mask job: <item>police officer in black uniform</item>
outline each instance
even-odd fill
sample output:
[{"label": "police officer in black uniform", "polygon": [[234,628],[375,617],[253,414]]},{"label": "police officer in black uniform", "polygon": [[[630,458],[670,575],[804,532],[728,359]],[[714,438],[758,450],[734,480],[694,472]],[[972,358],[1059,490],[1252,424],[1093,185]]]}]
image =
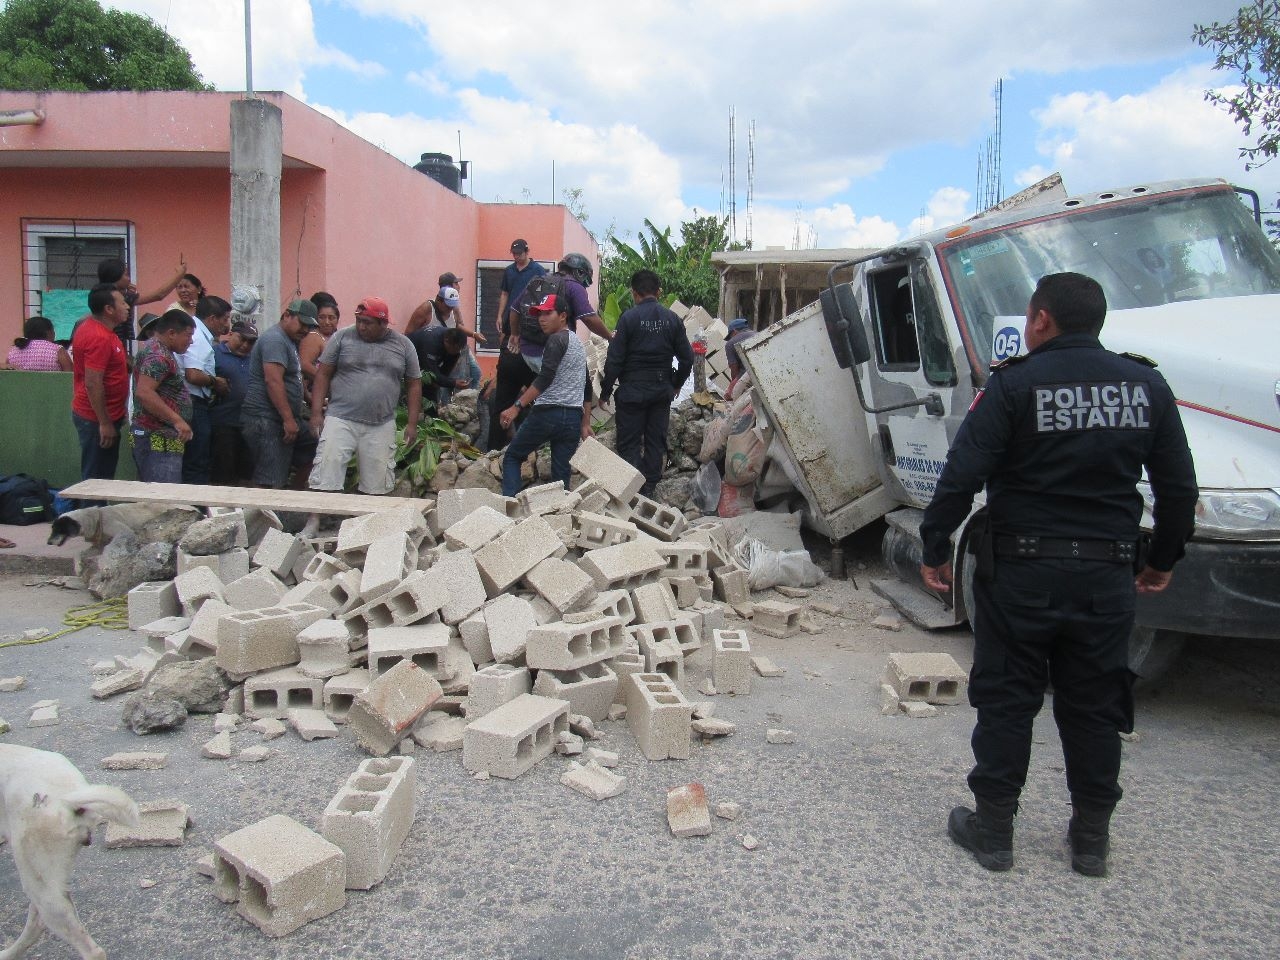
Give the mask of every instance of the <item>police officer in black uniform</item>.
[{"label": "police officer in black uniform", "polygon": [[[635,305],[621,315],[608,349],[602,381],[601,399],[606,403],[618,381],[615,411],[617,454],[645,474],[642,495],[652,496],[661,476],[666,452],[670,407],[692,371],[694,357],[682,320],[659,301],[660,278],[652,270],[641,270],[632,275],[631,287]],[[673,373],[673,358],[678,365]]]},{"label": "police officer in black uniform", "polygon": [[[1105,295],[1096,281],[1078,273],[1061,273],[1042,277],[1026,311],[1025,343],[1030,353],[999,363],[962,424],[921,526],[924,582],[937,592],[951,589],[950,536],[969,514],[974,495],[987,485],[986,531],[972,539],[976,574],[971,619],[976,641],[968,695],[978,717],[971,741],[976,763],[968,779],[977,808],[955,807],[947,823],[950,837],[993,871],[1012,867],[1013,820],[1029,763],[1033,722],[1050,681],[1073,809],[1068,831],[1075,871],[1092,876],[1105,876],[1111,814],[1119,799],[1120,731],[1132,729],[1133,696],[1126,655],[1137,593],[1163,591],[1193,529],[1197,491],[1193,463],[1173,395],[1151,360],[1105,351],[1098,339],[1106,313]],[[1155,526],[1149,544],[1138,539],[1143,500],[1135,487],[1145,465],[1155,500]]]}]

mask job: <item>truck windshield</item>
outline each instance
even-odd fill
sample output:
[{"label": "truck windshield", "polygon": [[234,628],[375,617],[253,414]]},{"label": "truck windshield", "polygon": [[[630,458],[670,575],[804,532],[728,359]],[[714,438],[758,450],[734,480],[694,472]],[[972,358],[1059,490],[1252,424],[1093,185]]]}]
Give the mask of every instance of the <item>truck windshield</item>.
[{"label": "truck windshield", "polygon": [[1178,194],[1084,209],[940,245],[957,314],[969,330],[982,370],[990,363],[993,318],[1022,316],[1039,277],[1070,270],[1091,276],[1103,285],[1110,311],[1184,301],[1280,292],[1280,256],[1231,189],[1215,188],[1203,192]]}]

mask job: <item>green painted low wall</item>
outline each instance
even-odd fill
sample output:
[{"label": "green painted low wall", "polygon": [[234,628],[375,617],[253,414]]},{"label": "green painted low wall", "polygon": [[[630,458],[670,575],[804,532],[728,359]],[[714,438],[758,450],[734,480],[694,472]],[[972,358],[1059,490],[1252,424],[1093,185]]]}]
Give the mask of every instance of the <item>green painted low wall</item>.
[{"label": "green painted low wall", "polygon": [[[79,442],[71,419],[72,373],[0,370],[0,475],[24,473],[45,479],[54,487],[61,488],[80,481]],[[116,479],[129,480],[138,479],[125,432],[125,448],[121,450]]]}]

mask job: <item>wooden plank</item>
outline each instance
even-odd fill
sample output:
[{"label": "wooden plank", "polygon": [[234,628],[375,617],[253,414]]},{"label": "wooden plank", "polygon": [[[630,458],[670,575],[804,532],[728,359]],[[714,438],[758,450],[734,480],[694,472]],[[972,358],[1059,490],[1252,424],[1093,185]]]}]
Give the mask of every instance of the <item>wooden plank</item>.
[{"label": "wooden plank", "polygon": [[412,506],[424,512],[434,505],[434,500],[307,491],[186,484],[170,484],[112,480],[86,480],[63,489],[60,494],[67,499],[149,502],[185,505],[254,508],[346,516],[366,514],[403,506]]}]

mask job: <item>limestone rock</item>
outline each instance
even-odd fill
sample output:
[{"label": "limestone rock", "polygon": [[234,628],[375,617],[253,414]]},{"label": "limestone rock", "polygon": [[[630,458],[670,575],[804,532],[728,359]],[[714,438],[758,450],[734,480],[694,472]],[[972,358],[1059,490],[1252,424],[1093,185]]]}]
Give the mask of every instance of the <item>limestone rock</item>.
[{"label": "limestone rock", "polygon": [[234,548],[242,520],[239,515],[224,514],[197,521],[189,526],[179,541],[180,549],[193,556],[208,556],[222,553]]},{"label": "limestone rock", "polygon": [[212,659],[202,659],[191,661],[179,661],[161,665],[155,670],[147,684],[146,693],[157,699],[176,700],[190,713],[217,713],[221,711],[228,692],[232,685]]},{"label": "limestone rock", "polygon": [[125,702],[122,717],[123,724],[135,734],[142,735],[176,728],[181,726],[187,721],[187,712],[182,703],[171,699],[157,699],[144,692],[130,696]]}]

